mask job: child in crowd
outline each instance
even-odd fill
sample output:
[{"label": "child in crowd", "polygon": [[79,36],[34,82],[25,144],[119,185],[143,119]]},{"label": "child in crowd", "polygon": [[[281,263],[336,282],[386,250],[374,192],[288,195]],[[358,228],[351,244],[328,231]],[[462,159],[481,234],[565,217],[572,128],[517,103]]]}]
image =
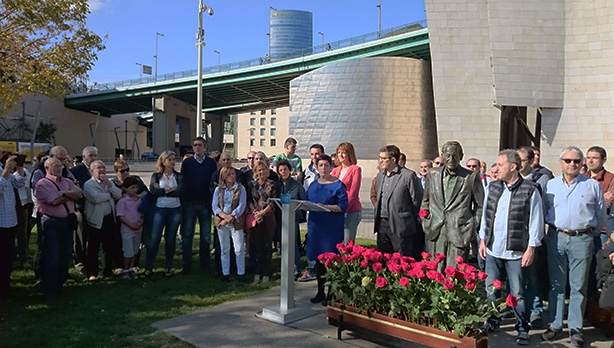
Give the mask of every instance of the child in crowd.
[{"label": "child in crowd", "polygon": [[121,223],[120,229],[122,238],[122,246],[124,259],[122,277],[125,279],[137,278],[134,271],[135,255],[137,255],[141,241],[141,233],[144,220],[143,215],[137,210],[141,203],[141,199],[137,193],[139,188],[139,181],[135,178],[131,176],[125,179],[122,185],[126,194],[118,201],[116,208],[116,213]]}]

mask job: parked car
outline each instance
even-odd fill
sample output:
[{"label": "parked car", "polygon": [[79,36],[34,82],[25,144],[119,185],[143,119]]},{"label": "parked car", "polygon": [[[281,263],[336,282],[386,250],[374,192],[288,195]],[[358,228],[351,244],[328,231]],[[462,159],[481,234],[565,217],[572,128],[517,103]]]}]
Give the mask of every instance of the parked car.
[{"label": "parked car", "polygon": [[148,161],[156,161],[159,157],[159,155],[155,153],[151,152],[145,152],[141,154],[141,160]]}]

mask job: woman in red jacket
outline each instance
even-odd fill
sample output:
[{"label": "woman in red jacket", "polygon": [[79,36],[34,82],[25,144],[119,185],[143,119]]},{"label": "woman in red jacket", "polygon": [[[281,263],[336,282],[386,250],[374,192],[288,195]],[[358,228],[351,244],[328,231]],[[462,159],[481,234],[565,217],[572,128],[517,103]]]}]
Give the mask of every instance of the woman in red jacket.
[{"label": "woman in red jacket", "polygon": [[354,146],[349,142],[343,142],[337,146],[335,162],[336,166],[330,174],[340,179],[345,185],[348,197],[348,205],[345,217],[344,232],[344,243],[356,239],[357,229],[362,217],[362,207],[359,196],[362,177],[362,172],[361,167],[357,166],[357,161]]}]

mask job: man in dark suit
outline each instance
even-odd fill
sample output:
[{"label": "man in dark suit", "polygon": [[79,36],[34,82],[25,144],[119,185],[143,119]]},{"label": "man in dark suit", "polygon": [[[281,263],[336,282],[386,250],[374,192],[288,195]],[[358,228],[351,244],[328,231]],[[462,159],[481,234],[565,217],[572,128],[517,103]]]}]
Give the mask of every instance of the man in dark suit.
[{"label": "man in dark suit", "polygon": [[427,250],[431,253],[440,253],[446,255],[446,260],[440,264],[441,269],[450,265],[455,266],[456,256],[460,256],[466,261],[469,256],[470,244],[473,239],[481,218],[484,198],[484,188],[481,182],[479,172],[475,172],[460,166],[463,155],[462,145],[456,141],[447,141],[442,148],[443,166],[429,170],[426,181],[422,206],[426,213],[423,223],[426,238]]},{"label": "man in dark suit", "polygon": [[422,247],[420,240],[424,238],[417,238],[422,231],[419,225],[418,218],[419,207],[422,199],[422,188],[418,177],[415,172],[407,168],[399,166],[400,150],[396,145],[389,145],[380,149],[379,160],[381,171],[376,175],[377,199],[375,213],[374,231],[377,235],[377,249],[382,252],[390,253],[397,252],[405,256],[419,257]]}]

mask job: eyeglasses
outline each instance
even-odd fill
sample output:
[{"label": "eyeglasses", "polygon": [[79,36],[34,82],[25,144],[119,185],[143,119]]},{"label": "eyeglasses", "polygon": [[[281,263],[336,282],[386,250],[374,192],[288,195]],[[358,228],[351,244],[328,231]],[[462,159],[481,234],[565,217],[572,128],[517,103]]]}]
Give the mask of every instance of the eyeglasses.
[{"label": "eyeglasses", "polygon": [[252,160],[255,158],[253,157],[247,157],[248,160]]},{"label": "eyeglasses", "polygon": [[467,165],[467,168],[478,168],[478,165]]},{"label": "eyeglasses", "polygon": [[437,165],[441,165],[443,163],[439,161],[434,161],[433,163]]},{"label": "eyeglasses", "polygon": [[581,163],[582,161],[582,159],[573,159],[565,158],[561,158],[561,160],[567,164],[573,163],[577,165]]},{"label": "eyeglasses", "polygon": [[127,169],[122,169],[118,171],[119,173],[123,174],[130,171],[130,168],[125,168]]}]

